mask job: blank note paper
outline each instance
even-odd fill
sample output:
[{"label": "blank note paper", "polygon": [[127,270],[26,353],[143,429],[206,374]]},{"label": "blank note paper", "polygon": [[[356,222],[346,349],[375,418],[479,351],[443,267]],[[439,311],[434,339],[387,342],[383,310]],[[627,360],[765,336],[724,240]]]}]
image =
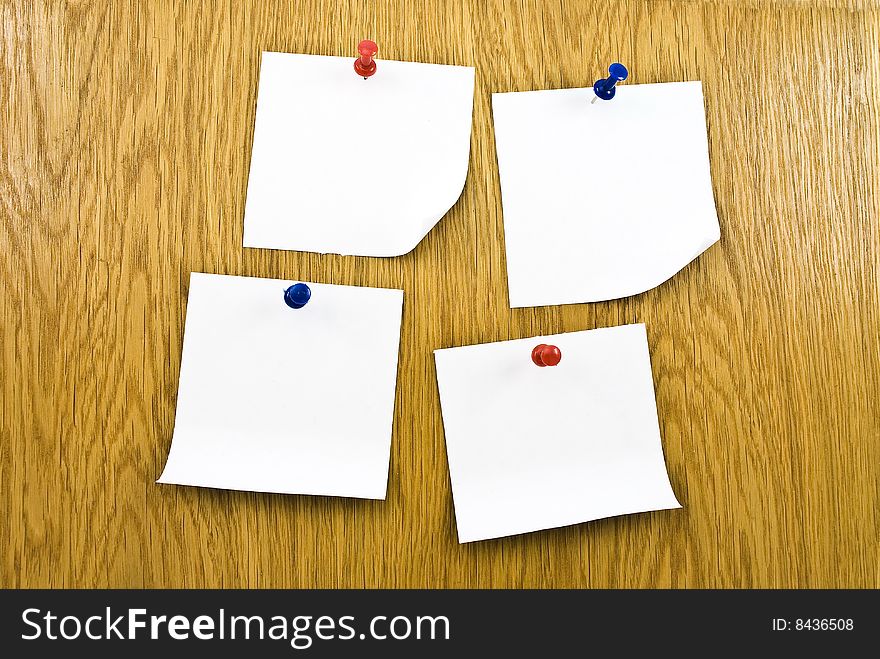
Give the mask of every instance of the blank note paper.
[{"label": "blank note paper", "polygon": [[253,144],[244,219],[244,246],[367,256],[397,256],[411,251],[460,197],[468,170],[474,82],[474,68],[377,59],[377,72],[366,81],[354,72],[355,51],[350,58],[264,52],[262,57]]},{"label": "blank note paper", "polygon": [[159,482],[240,490],[384,499],[387,485],[403,291],[308,283],[313,296],[304,308],[293,310],[284,304],[284,290],[296,281],[191,273],[174,434],[168,460]]},{"label": "blank note paper", "polygon": [[590,102],[596,96],[591,88],[493,94],[492,100],[501,190],[511,308],[609,300],[644,292],[667,280],[719,239],[720,233],[711,185],[704,104],[700,81],[618,86],[614,100]]},{"label": "blank note paper", "polygon": [[[673,493],[666,470],[659,431],[645,325],[624,326],[434,351],[458,534],[461,543],[563,526],[618,515],[681,507]],[[530,359],[532,349],[542,342],[560,347],[562,358],[557,366],[538,367]]]}]

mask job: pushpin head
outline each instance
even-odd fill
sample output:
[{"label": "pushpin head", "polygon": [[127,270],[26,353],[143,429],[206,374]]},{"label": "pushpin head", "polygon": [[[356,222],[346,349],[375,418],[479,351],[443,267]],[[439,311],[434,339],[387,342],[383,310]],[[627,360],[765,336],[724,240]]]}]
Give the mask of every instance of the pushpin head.
[{"label": "pushpin head", "polygon": [[357,74],[365,78],[372,76],[376,71],[377,65],[373,58],[377,55],[378,49],[376,43],[370,40],[362,40],[358,46],[359,57],[354,61],[354,68]]},{"label": "pushpin head", "polygon": [[561,359],[561,350],[557,347],[552,345],[540,344],[533,349],[531,356],[533,362],[539,367],[554,366],[560,363]]},{"label": "pushpin head", "polygon": [[597,97],[603,100],[610,100],[615,96],[617,83],[626,80],[628,76],[628,72],[625,66],[619,63],[612,63],[609,68],[609,78],[597,80],[594,84],[593,89]]},{"label": "pushpin head", "polygon": [[302,283],[298,283],[291,286],[284,291],[284,302],[290,307],[294,309],[299,309],[305,306],[308,302],[311,296],[311,291],[308,285]]}]

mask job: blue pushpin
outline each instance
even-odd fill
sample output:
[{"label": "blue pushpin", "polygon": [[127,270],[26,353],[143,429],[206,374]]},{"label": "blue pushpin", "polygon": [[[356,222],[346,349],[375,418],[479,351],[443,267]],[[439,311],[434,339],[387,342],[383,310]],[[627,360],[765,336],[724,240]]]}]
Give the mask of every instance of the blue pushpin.
[{"label": "blue pushpin", "polygon": [[291,286],[284,291],[284,302],[290,307],[294,309],[299,309],[305,306],[311,298],[311,291],[309,286],[303,283],[298,283]]},{"label": "blue pushpin", "polygon": [[628,72],[625,66],[620,63],[612,63],[609,68],[609,78],[597,80],[594,84],[593,88],[595,95],[590,104],[595,103],[597,99],[610,100],[615,96],[617,83],[626,80],[628,76]]}]

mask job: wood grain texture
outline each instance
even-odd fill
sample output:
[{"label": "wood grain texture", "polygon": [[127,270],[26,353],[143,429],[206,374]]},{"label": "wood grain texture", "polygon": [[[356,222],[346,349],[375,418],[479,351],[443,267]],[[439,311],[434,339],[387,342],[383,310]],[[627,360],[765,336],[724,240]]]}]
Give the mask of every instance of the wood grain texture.
[{"label": "wood grain texture", "polygon": [[[880,13],[875,6],[850,3],[483,1],[58,2],[21,1],[2,4],[0,115],[0,352],[0,587],[880,587],[880,228],[880,95]],[[168,452],[173,424],[189,272],[193,271],[403,288],[405,298],[389,492],[387,502],[253,494],[154,485]],[[632,83],[702,79],[705,92],[715,195],[722,229],[721,241],[670,281],[645,294],[609,303],[509,310],[501,211],[489,92],[584,86],[615,59],[630,65]],[[629,323],[647,323],[667,467],[685,509],[618,518],[490,542],[457,545],[432,351],[436,348]],[[384,58],[477,66],[470,174],[460,201],[413,252],[382,260],[242,248],[242,222],[261,50],[350,55],[361,37],[375,38]]]}]

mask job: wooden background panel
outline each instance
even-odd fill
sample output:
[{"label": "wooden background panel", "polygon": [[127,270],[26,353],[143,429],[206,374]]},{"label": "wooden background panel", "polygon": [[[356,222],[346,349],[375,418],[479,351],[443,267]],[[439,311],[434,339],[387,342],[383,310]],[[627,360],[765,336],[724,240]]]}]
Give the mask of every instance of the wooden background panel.
[{"label": "wooden background panel", "polygon": [[[483,1],[437,2],[12,2],[2,6],[0,213],[0,392],[0,586],[451,587],[880,587],[880,414],[880,299],[878,295],[880,20],[876,8],[851,3]],[[405,298],[389,492],[386,502],[239,493],[154,485],[171,441],[189,272],[195,271],[404,288]],[[642,295],[606,303],[510,310],[507,301],[503,232],[489,93],[588,85],[615,59],[630,66],[632,83],[702,79],[705,93],[715,194],[722,240],[672,280]],[[457,545],[432,354],[435,348],[628,323],[647,323],[664,447],[673,485],[685,507],[468,545]],[[362,37],[374,37],[384,58],[477,66],[470,174],[460,201],[412,253],[391,260],[242,249],[242,220],[261,50],[351,55]]]}]

